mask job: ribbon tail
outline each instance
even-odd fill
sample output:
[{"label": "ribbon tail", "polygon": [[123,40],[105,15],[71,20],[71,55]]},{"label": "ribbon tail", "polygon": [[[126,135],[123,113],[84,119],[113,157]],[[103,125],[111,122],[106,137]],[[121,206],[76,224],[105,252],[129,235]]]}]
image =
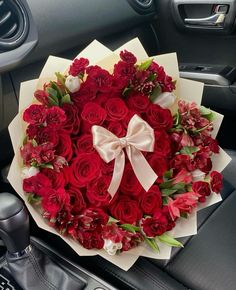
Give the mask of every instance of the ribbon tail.
[{"label": "ribbon tail", "polygon": [[127,155],[129,159],[135,174],[143,188],[144,188],[147,192],[150,188],[154,183],[158,177],[149,164],[141,152],[133,146],[128,146],[127,148],[126,146]]},{"label": "ribbon tail", "polygon": [[115,162],[114,167],[112,179],[108,189],[108,191],[112,197],[113,198],[118,189],[120,185],[124,170],[125,164],[125,155],[123,151],[124,150],[122,150],[119,155],[115,158]]}]

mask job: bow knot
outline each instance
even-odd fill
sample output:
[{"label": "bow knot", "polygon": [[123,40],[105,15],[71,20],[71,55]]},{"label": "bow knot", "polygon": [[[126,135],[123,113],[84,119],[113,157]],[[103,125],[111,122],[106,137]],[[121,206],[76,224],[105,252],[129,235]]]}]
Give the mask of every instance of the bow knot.
[{"label": "bow knot", "polygon": [[120,145],[122,148],[122,149],[126,147],[128,145],[128,141],[127,141],[126,137],[123,137],[119,139]]},{"label": "bow knot", "polygon": [[127,130],[127,134],[125,137],[119,138],[108,130],[100,126],[95,125],[92,127],[93,141],[93,145],[103,160],[108,163],[115,158],[115,163],[112,179],[108,191],[113,197],[118,189],[123,175],[125,164],[125,155],[123,149],[125,148],[128,157],[135,174],[141,184],[146,191],[148,191],[158,177],[149,164],[141,152],[141,151],[152,152],[154,151],[154,147],[155,139],[154,132],[150,125],[137,115],[134,115],[129,122]]}]

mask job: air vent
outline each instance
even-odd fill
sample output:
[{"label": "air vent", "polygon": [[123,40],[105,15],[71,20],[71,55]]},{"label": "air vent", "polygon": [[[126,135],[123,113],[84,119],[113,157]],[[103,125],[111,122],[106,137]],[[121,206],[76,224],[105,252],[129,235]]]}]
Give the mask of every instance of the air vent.
[{"label": "air vent", "polygon": [[28,33],[29,27],[29,22],[27,14],[25,9],[23,5],[17,0],[0,0],[0,51],[6,51],[14,49],[22,44],[26,38]]},{"label": "air vent", "polygon": [[149,8],[152,4],[153,0],[134,0],[138,3],[137,4],[144,8]]},{"label": "air vent", "polygon": [[148,14],[155,13],[155,9],[154,0],[128,0],[129,3],[133,8],[135,10],[140,14]]}]

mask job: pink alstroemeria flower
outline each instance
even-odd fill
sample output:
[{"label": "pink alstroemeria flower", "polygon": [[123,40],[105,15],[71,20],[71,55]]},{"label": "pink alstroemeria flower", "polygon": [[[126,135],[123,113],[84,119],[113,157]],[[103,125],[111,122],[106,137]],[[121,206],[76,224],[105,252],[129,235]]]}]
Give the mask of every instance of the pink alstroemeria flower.
[{"label": "pink alstroemeria flower", "polygon": [[168,207],[169,209],[170,214],[173,220],[174,220],[179,217],[181,213],[191,213],[193,209],[197,206],[198,202],[199,194],[198,194],[194,192],[185,192],[187,193],[180,194],[176,196],[176,199],[169,199]]}]

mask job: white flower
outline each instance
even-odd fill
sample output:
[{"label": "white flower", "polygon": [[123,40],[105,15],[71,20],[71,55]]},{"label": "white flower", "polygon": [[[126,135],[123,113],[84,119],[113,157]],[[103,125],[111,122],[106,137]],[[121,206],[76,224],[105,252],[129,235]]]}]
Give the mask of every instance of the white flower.
[{"label": "white flower", "polygon": [[176,97],[175,95],[169,92],[163,92],[165,93],[161,93],[154,101],[154,104],[157,104],[164,108],[169,108],[175,103]]},{"label": "white flower", "polygon": [[38,168],[34,167],[24,167],[22,170],[22,177],[23,179],[32,177],[33,176],[34,176],[40,172]]},{"label": "white flower", "polygon": [[65,85],[70,92],[73,93],[77,92],[79,90],[80,86],[80,81],[79,77],[75,76],[75,77],[71,75],[67,76],[65,83]]},{"label": "white flower", "polygon": [[199,181],[205,180],[204,179],[206,175],[205,173],[198,169],[195,170],[191,172],[193,179],[194,182]]},{"label": "white flower", "polygon": [[118,249],[119,251],[122,247],[122,243],[121,242],[117,243],[115,243],[108,239],[104,239],[104,245],[103,247],[108,254],[111,255],[115,255]]}]

